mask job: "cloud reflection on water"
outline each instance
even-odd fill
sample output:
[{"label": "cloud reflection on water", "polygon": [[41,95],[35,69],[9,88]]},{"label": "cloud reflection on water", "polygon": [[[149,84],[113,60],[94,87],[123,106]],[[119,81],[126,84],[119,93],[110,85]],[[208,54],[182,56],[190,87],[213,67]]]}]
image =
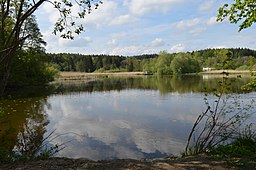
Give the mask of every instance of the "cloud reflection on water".
[{"label": "cloud reflection on water", "polygon": [[49,132],[56,128],[56,133],[61,134],[69,132],[79,134],[80,136],[69,134],[57,139],[59,143],[69,141],[66,148],[60,152],[60,156],[72,157],[75,158],[84,157],[96,160],[100,159],[123,158],[130,158],[139,159],[147,157],[161,157],[173,154],[177,155],[183,150],[186,140],[187,134],[198,112],[201,112],[202,99],[200,94],[188,94],[178,95],[174,93],[164,96],[160,96],[158,91],[132,90],[125,90],[121,91],[113,91],[101,93],[102,92],[71,94],[73,95],[59,95],[51,96],[48,101],[52,105],[51,109],[46,109],[50,122],[48,128]]}]

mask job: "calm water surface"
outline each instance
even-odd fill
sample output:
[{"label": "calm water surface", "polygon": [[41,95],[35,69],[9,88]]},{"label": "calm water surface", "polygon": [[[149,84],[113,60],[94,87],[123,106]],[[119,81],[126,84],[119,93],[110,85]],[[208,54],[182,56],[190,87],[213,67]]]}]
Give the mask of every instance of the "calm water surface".
[{"label": "calm water surface", "polygon": [[[54,131],[53,135],[48,140],[51,145],[60,144],[66,148],[59,152],[57,156],[62,156],[74,158],[87,158],[97,160],[103,159],[130,158],[136,159],[164,157],[170,155],[179,155],[184,149],[188,134],[198,114],[205,110],[204,99],[204,94],[217,87],[221,78],[208,76],[158,77],[140,77],[123,77],[103,78],[89,83],[81,82],[56,84],[50,88],[38,90],[34,93],[30,91],[16,94],[4,100],[0,100],[0,145],[9,149],[24,150],[28,150],[33,146],[28,145],[24,146],[24,142],[31,143],[36,146],[42,144],[42,140],[50,133]],[[247,93],[243,94],[240,89],[240,86],[250,81],[250,78],[229,78],[228,81],[232,82],[231,90],[234,95],[239,96],[241,101],[255,98],[255,93]],[[208,95],[210,100],[214,98],[212,95]]]}]

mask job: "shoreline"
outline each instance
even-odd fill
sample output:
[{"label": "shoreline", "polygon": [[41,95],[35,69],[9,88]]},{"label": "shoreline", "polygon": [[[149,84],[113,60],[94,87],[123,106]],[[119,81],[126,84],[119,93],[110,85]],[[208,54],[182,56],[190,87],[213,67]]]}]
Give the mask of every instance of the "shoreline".
[{"label": "shoreline", "polygon": [[[56,78],[55,82],[59,82],[66,81],[64,82],[77,80],[84,81],[88,81],[95,80],[100,77],[107,78],[107,77],[124,76],[143,76],[148,75],[143,72],[102,72],[104,73],[94,72],[90,73],[84,72],[60,72],[58,78]],[[241,77],[241,75],[251,76],[252,73],[256,74],[256,71],[244,70],[211,70],[213,71],[210,71],[200,72],[196,74],[203,75],[217,75],[215,76],[230,75],[240,77]]]},{"label": "shoreline", "polygon": [[93,81],[99,78],[100,77],[106,77],[113,76],[111,77],[118,76],[142,76],[146,74],[143,72],[122,72],[110,73],[106,72],[102,73],[92,72],[94,73],[80,72],[60,72],[59,75],[54,82],[65,82],[82,81]]},{"label": "shoreline", "polygon": [[[143,72],[107,72],[101,73],[95,72],[91,73],[83,72],[60,72],[58,77],[52,82],[50,83],[64,83],[83,82],[87,82],[94,81],[100,78],[116,77],[120,77],[120,76],[124,77],[143,76],[148,75]],[[252,73],[256,74],[256,71],[244,70],[239,71],[237,70],[213,70],[211,71],[207,71],[198,73],[196,74],[201,75],[204,77],[208,79],[209,77],[207,76],[216,77],[222,77],[225,75],[229,76],[230,78],[234,77],[239,78],[243,77],[247,77],[251,76]]]},{"label": "shoreline", "polygon": [[254,69],[253,71],[249,70],[227,70],[229,69],[225,70],[224,69],[222,70],[215,70],[200,72],[200,74],[247,74],[256,73],[256,72]]},{"label": "shoreline", "polygon": [[[99,76],[124,76],[141,75],[148,75],[144,73],[146,72],[101,72],[103,73],[95,72],[90,73],[84,72],[60,72],[59,76],[61,77],[59,78],[77,77],[82,77]],[[226,74],[224,73],[231,74],[245,74],[256,73],[256,70],[250,71],[252,70],[226,70],[222,69],[224,70],[213,70],[209,71],[199,72],[199,74]]]},{"label": "shoreline", "polygon": [[89,73],[85,72],[60,72],[60,77],[68,77],[79,76],[83,77],[88,76],[108,76],[123,75],[145,75],[145,73],[143,72],[112,72],[114,73],[110,72],[102,72],[104,73],[95,72]]},{"label": "shoreline", "polygon": [[[238,169],[242,167],[228,163],[228,160],[219,159],[208,156],[205,154],[201,154],[199,155],[183,157],[169,157],[161,159],[144,159],[140,160],[130,159],[125,159],[103,160],[95,161],[84,158],[77,159],[65,158],[59,158],[57,157],[44,160],[40,160],[23,162],[18,162],[6,164],[0,164],[0,169],[6,170],[9,169],[19,169],[34,170],[38,169],[43,170],[50,170],[73,169],[85,170],[89,169],[92,170],[109,169],[113,170],[120,169],[126,169],[131,170],[136,169],[153,169],[151,170],[162,169],[174,170],[178,169],[182,170],[197,169],[214,169],[219,170]],[[255,164],[250,164],[248,168],[255,167]]]}]

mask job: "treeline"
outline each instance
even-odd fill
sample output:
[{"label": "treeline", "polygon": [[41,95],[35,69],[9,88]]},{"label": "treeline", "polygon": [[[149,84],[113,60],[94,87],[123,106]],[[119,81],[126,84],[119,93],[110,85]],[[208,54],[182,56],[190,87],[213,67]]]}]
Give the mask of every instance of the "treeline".
[{"label": "treeline", "polygon": [[231,48],[229,49],[208,49],[196,51],[192,52],[191,55],[197,60],[198,60],[203,67],[210,67],[216,69],[228,69],[249,70],[255,70],[256,68],[256,51],[254,50],[243,48]]},{"label": "treeline", "polygon": [[196,73],[202,71],[202,67],[209,67],[215,69],[225,69],[256,70],[256,51],[254,50],[240,48],[232,49],[208,49],[190,52],[182,53],[175,53],[171,54],[163,51],[158,54],[149,54],[137,56],[128,57],[124,56],[106,55],[93,55],[71,54],[66,53],[54,54],[47,54],[47,58],[48,62],[54,65],[58,70],[63,71],[95,72],[109,72],[132,71],[143,71],[149,74],[170,75],[175,74]]},{"label": "treeline", "polygon": [[143,63],[141,63],[142,60],[146,60],[152,58],[156,58],[159,56],[156,54],[150,54],[137,56],[129,57],[114,55],[88,55],[76,54],[64,53],[61,53],[57,54],[47,54],[48,62],[55,65],[56,68],[61,71],[71,71],[88,72],[92,72],[96,71],[100,72],[107,71],[142,71]]}]

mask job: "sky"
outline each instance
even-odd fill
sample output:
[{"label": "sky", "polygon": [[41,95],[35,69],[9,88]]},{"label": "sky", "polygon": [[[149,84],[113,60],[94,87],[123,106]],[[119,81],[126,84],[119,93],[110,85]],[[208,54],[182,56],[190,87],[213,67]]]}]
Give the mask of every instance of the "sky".
[{"label": "sky", "polygon": [[255,25],[238,33],[238,24],[231,24],[226,20],[222,22],[216,22],[216,17],[218,13],[218,9],[223,3],[228,1],[208,0],[103,0],[103,4],[97,10],[93,10],[91,14],[86,16],[83,20],[78,21],[84,25],[85,32],[75,37],[75,40],[66,40],[52,34],[54,24],[58,17],[58,12],[48,3],[43,4],[36,13],[38,24],[44,39],[47,42],[46,51],[52,53],[69,53],[92,54],[98,54],[121,55],[128,56],[157,53],[164,50],[170,53],[193,51],[209,48],[245,48],[256,49]]}]

